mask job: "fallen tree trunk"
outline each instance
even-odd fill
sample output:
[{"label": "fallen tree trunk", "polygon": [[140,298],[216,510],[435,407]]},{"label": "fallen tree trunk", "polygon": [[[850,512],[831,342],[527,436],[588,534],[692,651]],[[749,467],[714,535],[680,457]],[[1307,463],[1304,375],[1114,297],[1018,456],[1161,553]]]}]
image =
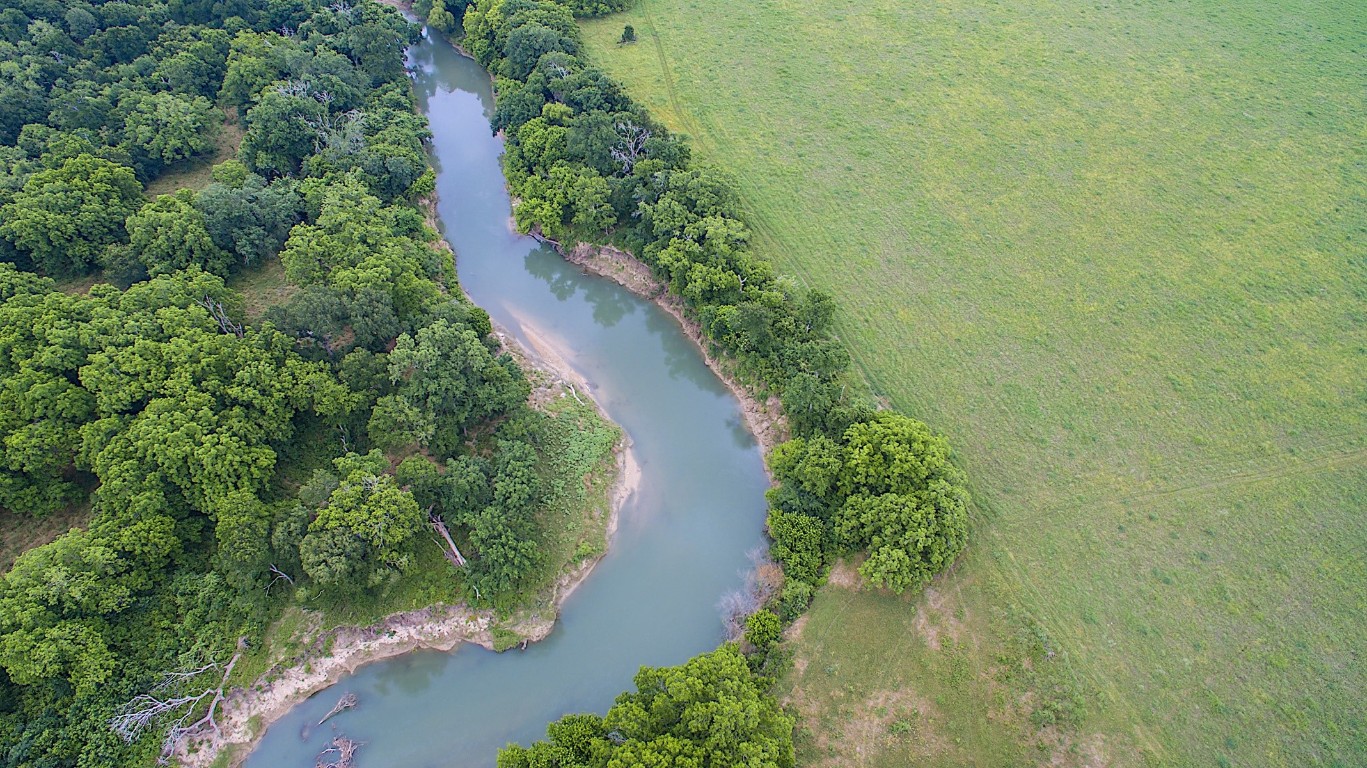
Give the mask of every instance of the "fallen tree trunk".
[{"label": "fallen tree trunk", "polygon": [[466,565],[466,561],[459,551],[451,536],[445,523],[438,515],[434,514],[429,510],[429,521],[435,530],[441,535],[448,545],[449,551],[444,549],[444,553],[449,561],[458,567],[462,567]]},{"label": "fallen tree trunk", "polygon": [[336,705],[316,724],[321,725],[329,719],[340,712],[355,707],[358,703],[358,698],[353,692],[348,692],[340,698]]}]

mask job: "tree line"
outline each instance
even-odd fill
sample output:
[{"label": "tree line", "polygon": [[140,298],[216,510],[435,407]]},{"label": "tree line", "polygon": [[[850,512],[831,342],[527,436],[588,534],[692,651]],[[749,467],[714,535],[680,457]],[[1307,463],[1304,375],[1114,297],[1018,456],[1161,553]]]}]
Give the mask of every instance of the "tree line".
[{"label": "tree line", "polygon": [[[488,315],[462,298],[451,261],[418,205],[435,181],[423,151],[427,123],[415,110],[402,57],[419,32],[395,11],[372,2],[155,0],[66,3],[18,0],[0,11],[0,284],[0,507],[35,518],[88,501],[91,524],[23,554],[0,582],[0,766],[121,766],[147,764],[162,751],[166,721],[116,732],[123,706],[176,671],[224,664],[241,643],[258,644],[271,617],[286,603],[383,591],[410,570],[432,524],[447,527],[470,560],[452,579],[472,601],[506,607],[544,575],[537,512],[547,496],[546,416],[528,408],[529,383],[494,337]],[[178,162],[207,153],[229,114],[246,128],[236,157],[215,166],[206,186],[147,198],[144,185]],[[294,294],[253,322],[225,278],[277,259]],[[96,272],[105,280],[79,296],[61,291],[57,280]]]},{"label": "tree line", "polygon": [[[517,226],[553,238],[617,244],[637,254],[679,297],[712,346],[734,361],[738,377],[758,391],[778,393],[796,441],[775,453],[774,467],[779,486],[771,495],[770,533],[791,580],[815,586],[831,558],[842,552],[868,551],[863,573],[873,582],[899,590],[925,581],[954,559],[964,544],[966,494],[962,475],[948,462],[948,445],[913,418],[876,412],[850,365],[849,354],[831,332],[836,306],[830,294],[803,288],[753,253],[736,192],[722,172],[694,161],[686,143],[656,122],[613,81],[584,60],[573,4],[546,0],[481,0],[465,11],[463,47],[494,74],[497,94],[494,128],[507,135],[504,169],[517,204]],[[866,478],[818,490],[804,471],[820,463],[836,476]]]},{"label": "tree line", "polygon": [[[968,496],[963,475],[951,462],[948,442],[915,419],[875,409],[831,327],[837,307],[829,293],[805,289],[753,253],[736,192],[724,173],[694,160],[687,144],[653,119],[617,83],[586,61],[575,15],[585,15],[576,3],[557,0],[475,0],[464,12],[462,46],[495,76],[496,104],[492,127],[507,136],[503,167],[514,199],[517,227],[553,240],[615,244],[637,255],[678,296],[712,348],[733,362],[736,376],[754,391],[778,394],[795,439],[777,447],[769,458],[777,485],[768,493],[771,552],[783,566],[784,584],[745,624],[751,664],[726,684],[765,686],[748,674],[770,668],[781,626],[804,612],[835,556],[863,555],[860,572],[869,583],[899,592],[920,586],[952,563],[966,544]],[[686,762],[692,765],[792,765],[791,730],[755,714],[775,704],[761,693],[743,727],[690,718],[688,703],[673,702],[673,689],[655,690],[660,675],[688,675],[700,667],[720,664],[732,651],[726,647],[672,671],[642,671],[636,693],[623,694],[606,718],[571,716],[549,727],[549,739],[528,749],[510,747],[500,756],[500,766],[590,766]],[[713,681],[699,693],[714,713],[736,705],[722,696],[725,685]],[[773,740],[771,749],[724,744],[723,732]],[[637,717],[642,700],[648,701],[652,717]]]}]

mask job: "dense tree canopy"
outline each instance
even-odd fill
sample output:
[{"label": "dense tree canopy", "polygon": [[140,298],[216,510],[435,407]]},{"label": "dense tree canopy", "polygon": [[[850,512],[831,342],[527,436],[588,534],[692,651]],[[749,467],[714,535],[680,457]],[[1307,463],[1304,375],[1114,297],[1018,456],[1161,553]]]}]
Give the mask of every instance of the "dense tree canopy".
[{"label": "dense tree canopy", "polygon": [[377,450],[364,457],[351,454],[335,460],[338,477],[333,483],[336,487],[314,517],[300,546],[300,553],[305,573],[323,585],[370,586],[384,578],[388,570],[405,570],[410,560],[411,539],[426,523],[411,493],[398,487],[393,476],[385,473],[387,462],[383,454]]},{"label": "dense tree canopy", "polygon": [[[33,517],[88,500],[92,523],[24,554],[0,583],[0,765],[140,765],[158,750],[151,736],[127,745],[107,725],[112,710],[190,658],[224,660],[241,637],[258,640],[268,617],[284,602],[376,593],[410,568],[430,513],[445,521],[469,558],[468,572],[449,576],[484,602],[506,604],[540,565],[542,482],[535,420],[524,416],[529,388],[521,372],[493,341],[488,317],[452,289],[453,267],[414,202],[433,187],[423,148],[427,124],[414,110],[400,54],[416,32],[395,12],[368,1],[324,7],[310,0],[282,0],[258,5],[180,1],[90,6],[32,3],[0,12],[0,93],[7,98],[0,131],[0,507]],[[225,115],[215,104],[239,114],[247,129],[238,158],[215,166],[208,186],[145,199],[142,184],[170,165],[207,150]],[[254,324],[222,277],[279,258],[298,292]],[[62,294],[46,276],[78,275],[98,267],[108,281],[80,295]],[[393,464],[415,446],[426,448],[396,477]]]},{"label": "dense tree canopy", "polygon": [[57,276],[80,275],[94,267],[106,245],[128,240],[124,222],[143,202],[142,188],[131,169],[88,154],[81,154],[62,163],[60,167],[35,172],[0,211],[0,233],[44,271]]},{"label": "dense tree canopy", "polygon": [[208,231],[204,215],[196,205],[195,191],[186,189],[171,195],[161,195],[127,218],[126,225],[130,240],[130,252],[152,276],[183,270],[192,266],[226,277],[232,264],[232,256],[218,246]]},{"label": "dense tree canopy", "polygon": [[641,669],[635,678],[636,691],[620,695],[605,717],[573,714],[547,726],[548,740],[526,748],[512,744],[499,753],[498,768],[606,768],[618,766],[696,766],[700,768],[789,768],[795,764],[792,740],[793,721],[763,691],[737,648],[726,644],[718,650],[695,657],[679,667]]},{"label": "dense tree canopy", "polygon": [[775,448],[770,461],[780,485],[770,492],[771,510],[768,525],[775,542],[773,550],[790,577],[814,583],[828,553],[842,551],[866,551],[868,555],[859,572],[871,582],[898,592],[924,583],[951,564],[964,547],[967,534],[967,495],[962,474],[950,461],[948,443],[920,422],[898,414],[884,413],[849,427],[838,442],[820,435],[807,439],[799,438]]}]

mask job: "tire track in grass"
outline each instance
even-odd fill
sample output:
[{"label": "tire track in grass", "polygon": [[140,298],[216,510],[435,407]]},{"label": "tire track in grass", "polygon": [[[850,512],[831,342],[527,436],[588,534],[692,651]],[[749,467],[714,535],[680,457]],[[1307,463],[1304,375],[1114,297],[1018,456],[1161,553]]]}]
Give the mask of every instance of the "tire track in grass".
[{"label": "tire track in grass", "polygon": [[[1227,461],[1211,466],[1208,471],[1195,473],[1168,486],[1115,497],[1102,493],[1061,504],[1037,508],[1036,514],[1022,519],[1056,515],[1060,512],[1072,512],[1094,507],[1107,501],[1124,506],[1136,505],[1147,506],[1149,502],[1172,499],[1188,495],[1198,495],[1208,491],[1290,479],[1297,477],[1335,471],[1343,468],[1367,463],[1367,447],[1350,450],[1334,450],[1310,459],[1299,459],[1289,462],[1290,454],[1282,453],[1257,462]],[[1211,471],[1224,466],[1253,463],[1253,468],[1210,478]]]},{"label": "tire track in grass", "polygon": [[683,107],[677,91],[672,71],[659,34],[657,26],[650,10],[649,0],[639,0],[639,7],[649,29],[649,34],[656,54],[671,110],[679,122],[694,139],[709,144],[694,118]]}]

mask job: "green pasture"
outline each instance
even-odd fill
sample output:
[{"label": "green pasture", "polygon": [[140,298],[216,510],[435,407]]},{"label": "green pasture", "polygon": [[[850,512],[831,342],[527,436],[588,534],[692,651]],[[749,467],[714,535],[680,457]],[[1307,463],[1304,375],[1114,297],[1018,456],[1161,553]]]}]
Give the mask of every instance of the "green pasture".
[{"label": "green pasture", "polygon": [[[746,203],[757,249],[808,283],[835,291],[843,307],[837,327],[874,390],[891,404],[948,434],[976,494],[971,552],[938,587],[949,612],[970,618],[948,712],[980,717],[916,759],[930,764],[995,765],[1030,760],[1119,765],[1280,766],[1367,765],[1367,309],[1367,2],[1111,2],[990,0],[751,0],[639,0],[628,12],[584,24],[593,58],[670,127],[691,136],[698,155],[731,171]],[[818,599],[811,621],[848,609],[866,631],[801,635],[798,656],[877,654],[927,600],[897,601],[830,588]],[[915,695],[945,689],[946,650],[911,645],[876,683]],[[813,716],[804,760],[820,758],[818,733],[837,720],[831,696],[859,686],[808,670],[782,685],[804,685],[826,709]],[[1060,685],[1086,705],[1062,720],[1039,708]],[[869,743],[871,755],[896,753],[896,739]],[[618,46],[624,23],[633,25],[640,41]]]}]

